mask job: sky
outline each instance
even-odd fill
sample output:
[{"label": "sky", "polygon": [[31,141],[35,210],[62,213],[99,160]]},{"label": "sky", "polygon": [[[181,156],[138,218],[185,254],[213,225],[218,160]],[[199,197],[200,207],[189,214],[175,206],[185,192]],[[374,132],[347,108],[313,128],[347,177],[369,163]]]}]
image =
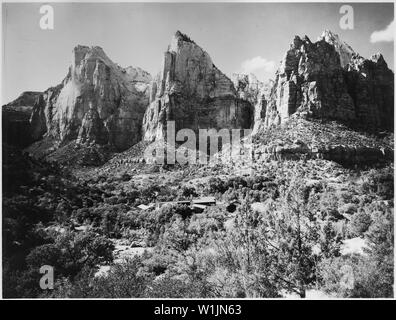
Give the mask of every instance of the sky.
[{"label": "sky", "polygon": [[54,10],[54,30],[42,30],[39,25],[41,15],[39,11],[43,3],[3,3],[2,14],[3,47],[2,60],[2,105],[14,99],[23,91],[43,91],[52,86],[59,84],[66,75],[71,61],[71,51],[77,45],[97,45],[102,47],[111,60],[124,67],[131,66],[140,67],[154,75],[160,70],[163,55],[174,33],[178,30],[186,34],[209,53],[214,64],[228,76],[235,72],[253,72],[261,79],[273,78],[276,69],[295,35],[307,36],[314,42],[325,28],[335,32],[357,52],[367,58],[378,52],[382,53],[390,68],[394,70],[394,55],[393,28],[394,12],[393,3],[352,3],[354,14],[354,27],[351,31],[341,29],[339,22],[342,15],[339,11],[342,3],[155,3],[51,3]]}]

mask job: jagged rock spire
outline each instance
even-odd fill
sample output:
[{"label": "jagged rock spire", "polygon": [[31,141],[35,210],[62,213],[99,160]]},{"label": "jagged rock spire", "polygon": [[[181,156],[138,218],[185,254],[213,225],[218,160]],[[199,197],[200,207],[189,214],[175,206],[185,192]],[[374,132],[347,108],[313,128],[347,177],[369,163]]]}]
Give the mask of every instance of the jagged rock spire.
[{"label": "jagged rock spire", "polygon": [[325,30],[316,43],[312,43],[306,38],[295,37],[276,74],[275,82],[264,114],[260,113],[263,119],[259,119],[264,129],[274,125],[282,124],[294,115],[299,116],[338,120],[367,131],[392,130],[393,126],[394,103],[393,98],[393,72],[389,70],[382,56],[378,54],[369,59],[365,59],[357,54],[350,46],[329,30]]},{"label": "jagged rock spire", "polygon": [[201,128],[249,128],[251,124],[253,108],[249,102],[240,100],[237,95],[232,81],[214,65],[208,53],[186,35],[178,30],[172,38],[170,46],[164,54],[162,69],[151,85],[150,104],[146,111],[143,123],[144,139],[151,141],[165,137],[166,121],[175,120],[177,129],[186,128],[197,130]]}]

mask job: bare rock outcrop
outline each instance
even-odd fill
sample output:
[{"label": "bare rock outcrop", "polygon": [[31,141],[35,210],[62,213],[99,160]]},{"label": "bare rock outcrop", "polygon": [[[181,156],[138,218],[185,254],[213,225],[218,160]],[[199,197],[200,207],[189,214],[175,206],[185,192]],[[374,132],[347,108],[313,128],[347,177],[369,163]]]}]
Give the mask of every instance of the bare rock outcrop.
[{"label": "bare rock outcrop", "polygon": [[43,93],[35,105],[31,118],[31,123],[33,130],[33,137],[38,140],[44,136],[58,141],[59,145],[75,140],[80,143],[91,142],[111,145],[120,150],[124,150],[141,140],[141,125],[145,109],[148,103],[148,87],[151,77],[148,73],[139,68],[128,67],[124,69],[111,61],[100,47],[76,46],[73,51],[71,64],[67,75],[60,85],[50,88]]},{"label": "bare rock outcrop", "polygon": [[305,119],[294,113],[288,121],[260,132],[253,137],[254,149],[254,157],[255,161],[270,160],[325,159],[337,162],[343,165],[379,165],[386,162],[392,161],[394,149],[393,144],[393,134],[389,134],[383,137],[375,135],[371,135],[353,130],[336,121],[322,122],[321,120]]},{"label": "bare rock outcrop", "polygon": [[344,41],[340,39],[338,35],[334,33],[329,30],[324,30],[322,34],[318,39],[318,41],[323,40],[332,45],[339,55],[340,59],[340,63],[342,67],[344,67],[351,62],[352,57],[356,54],[352,47],[349,45]]},{"label": "bare rock outcrop", "polygon": [[267,104],[274,82],[274,81],[270,79],[264,82],[258,80],[254,74],[240,74],[234,73],[232,76],[232,80],[238,96],[240,99],[248,101],[254,106],[254,112],[253,119],[254,123],[253,130],[253,134],[257,133],[262,126],[262,119],[265,118]]},{"label": "bare rock outcrop", "polygon": [[261,97],[263,95],[267,93],[269,88],[269,83],[265,83],[258,80],[254,74],[243,74],[233,73],[232,76],[232,81],[236,90],[238,97],[241,99],[249,101],[253,105],[255,105]]},{"label": "bare rock outcrop", "polygon": [[143,121],[144,140],[149,141],[165,138],[166,132],[166,123],[171,120],[175,121],[176,129],[188,128],[196,131],[201,128],[206,129],[212,128],[216,129],[225,128],[248,128],[252,125],[253,107],[249,102],[239,98],[231,80],[214,65],[209,55],[187,36],[178,31],[174,36],[168,49],[164,54],[162,69],[151,85],[150,104],[146,111]]},{"label": "bare rock outcrop", "polygon": [[382,56],[378,54],[369,60],[361,57],[354,52],[352,48],[329,31],[325,31],[317,42],[312,42],[306,36],[302,39],[297,36],[286,53],[277,71],[274,85],[267,103],[265,112],[260,112],[261,118],[256,119],[260,124],[260,129],[255,131],[264,130],[269,127],[278,125],[286,121],[295,113],[307,118],[318,118],[324,120],[337,120],[363,130],[373,132],[393,129],[393,72],[389,70]]},{"label": "bare rock outcrop", "polygon": [[370,131],[382,130],[393,131],[394,121],[394,73],[388,67],[382,55],[378,53],[374,55],[369,59],[365,59],[358,55],[353,56],[344,74],[349,93],[354,102],[357,123]]}]

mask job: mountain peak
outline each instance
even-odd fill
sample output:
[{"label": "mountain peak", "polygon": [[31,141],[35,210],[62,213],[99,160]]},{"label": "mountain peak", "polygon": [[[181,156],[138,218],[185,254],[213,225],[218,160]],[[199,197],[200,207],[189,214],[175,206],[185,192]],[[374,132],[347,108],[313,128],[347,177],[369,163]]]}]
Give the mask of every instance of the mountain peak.
[{"label": "mountain peak", "polygon": [[73,49],[73,50],[74,53],[79,52],[89,53],[87,52],[96,53],[104,53],[104,51],[102,47],[98,46],[91,46],[77,44]]},{"label": "mountain peak", "polygon": [[33,134],[34,139],[49,138],[61,143],[70,141],[95,143],[110,145],[120,150],[126,149],[140,140],[141,135],[140,128],[145,108],[149,102],[148,84],[151,80],[151,76],[141,68],[129,67],[125,69],[112,61],[99,46],[76,45],[72,51],[72,61],[67,74],[61,84],[54,88],[50,88],[41,95],[40,103],[35,104],[31,118],[31,126],[36,129]]},{"label": "mountain peak", "polygon": [[189,38],[191,37],[189,37],[185,34],[178,30],[177,30],[174,35],[174,39],[175,37],[178,41],[179,40],[186,42],[195,43],[194,41]]},{"label": "mountain peak", "polygon": [[318,37],[318,41],[322,40],[333,46],[338,53],[340,57],[340,62],[342,67],[346,66],[350,62],[352,57],[355,53],[355,52],[350,45],[348,45],[345,41],[341,40],[339,36],[335,33],[327,29],[325,29],[321,35],[322,36]]},{"label": "mountain peak", "polygon": [[265,106],[255,112],[255,119],[260,128],[264,129],[279,125],[294,117],[329,119],[339,121],[370,132],[393,129],[393,73],[387,66],[381,54],[374,55],[370,61],[355,53],[351,47],[329,30],[325,30],[314,45],[306,44],[307,39],[296,36],[290,48],[286,53],[277,71],[275,81]]},{"label": "mountain peak", "polygon": [[150,95],[150,104],[146,111],[143,123],[144,140],[149,141],[162,140],[166,135],[166,121],[174,120],[177,128],[187,128],[197,131],[201,128],[224,128],[225,126],[235,128],[249,128],[252,120],[252,105],[247,101],[243,101],[238,98],[232,81],[214,65],[208,53],[182,32],[177,31],[172,38],[171,43],[164,55],[161,71],[151,86]]},{"label": "mountain peak", "polygon": [[378,64],[381,64],[387,67],[387,63],[386,63],[384,58],[382,54],[380,53],[375,53],[377,54],[373,54],[370,58],[370,60]]},{"label": "mountain peak", "polygon": [[325,29],[322,33],[320,37],[321,38],[323,38],[327,36],[327,37],[339,39],[339,38],[338,34],[335,33],[328,29]]},{"label": "mountain peak", "polygon": [[73,63],[75,66],[80,64],[82,60],[86,59],[87,57],[94,58],[100,58],[105,61],[109,63],[111,61],[108,57],[101,46],[96,46],[78,45],[73,48],[72,53],[72,59]]}]

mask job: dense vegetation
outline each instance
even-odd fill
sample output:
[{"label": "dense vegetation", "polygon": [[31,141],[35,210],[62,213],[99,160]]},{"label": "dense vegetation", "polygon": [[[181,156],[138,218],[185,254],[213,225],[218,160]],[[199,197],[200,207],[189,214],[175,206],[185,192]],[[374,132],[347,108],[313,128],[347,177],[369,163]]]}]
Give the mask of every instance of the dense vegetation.
[{"label": "dense vegetation", "polygon": [[[310,289],[321,290],[329,295],[341,297],[391,297],[393,293],[393,163],[381,168],[361,169],[346,169],[331,162],[322,160],[269,162],[245,176],[229,175],[229,168],[217,167],[186,167],[162,168],[148,165],[145,171],[128,169],[118,174],[96,174],[77,175],[58,165],[35,160],[17,150],[3,146],[3,244],[3,293],[5,297],[279,297],[289,293],[304,297]],[[199,213],[184,205],[170,204],[142,211],[136,205],[159,201],[172,201],[207,195],[216,196],[217,204]],[[132,247],[148,248],[144,253],[120,261],[115,259],[115,240],[122,240]],[[41,265],[55,266],[55,290],[41,290],[38,284],[41,275],[38,271]],[[364,239],[366,246],[363,253],[342,253],[343,241],[357,237]],[[101,265],[111,265],[110,270],[104,275],[95,275]]]}]

